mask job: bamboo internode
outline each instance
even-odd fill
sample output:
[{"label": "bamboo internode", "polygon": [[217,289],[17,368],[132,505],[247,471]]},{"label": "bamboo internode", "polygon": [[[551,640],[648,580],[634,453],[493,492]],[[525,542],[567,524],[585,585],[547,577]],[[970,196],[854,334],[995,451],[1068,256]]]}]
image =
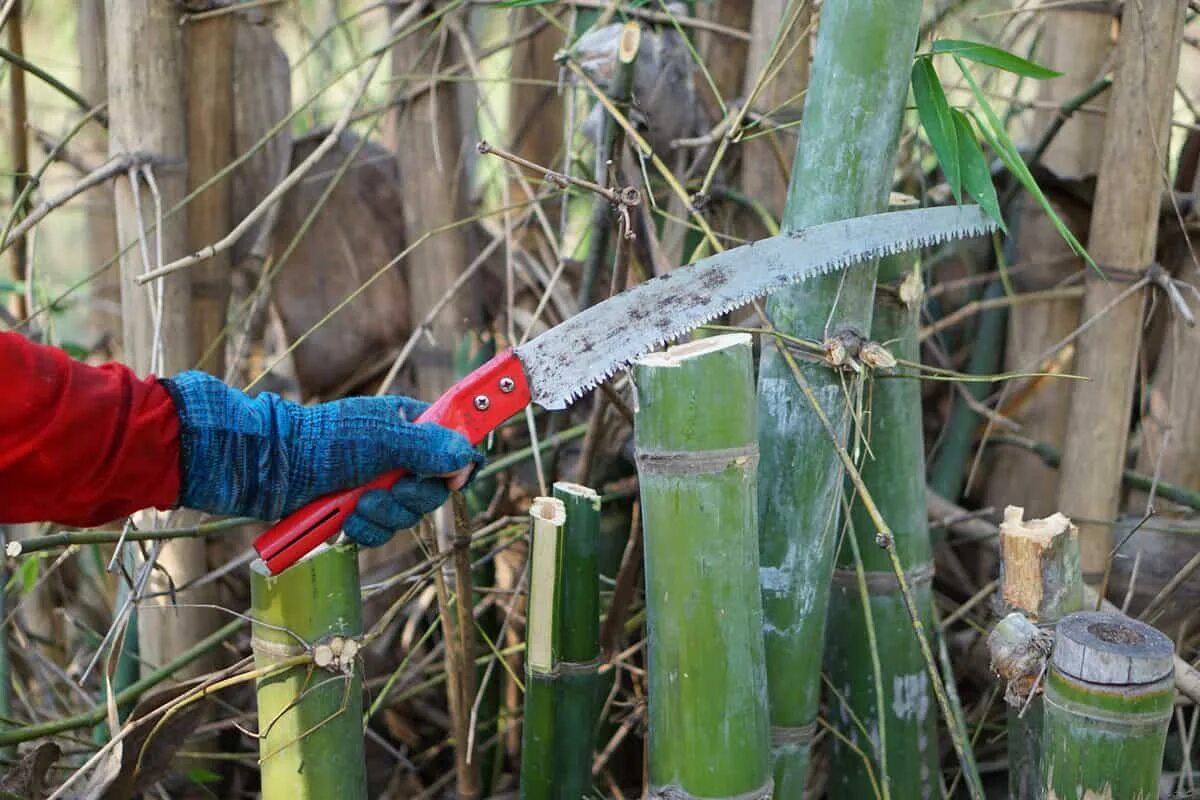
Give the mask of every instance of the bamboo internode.
[{"label": "bamboo internode", "polygon": [[1043,739],[1042,784],[1049,800],[1082,797],[1104,797],[1150,800],[1159,796],[1159,781],[1167,729],[1175,699],[1172,640],[1152,627],[1120,615],[1103,612],[1080,612],[1064,618],[1057,627],[1053,662],[1046,681]]},{"label": "bamboo internode", "polygon": [[[818,364],[799,365],[842,441],[832,442],[774,343],[764,342],[758,380],[758,438],[763,451],[759,485],[761,581],[771,720],[778,742],[773,754],[777,798],[802,798],[807,777],[809,740],[806,734],[816,722],[821,690],[822,653],[845,471],[834,446],[845,443],[851,412],[841,373]],[[920,0],[853,0],[823,5],[798,145],[781,228],[787,231],[885,209],[892,183],[898,131],[908,92],[908,80],[921,17]],[[781,332],[818,341],[849,330],[870,331],[876,267],[870,262],[771,296],[767,315]]]},{"label": "bamboo internode", "polygon": [[[260,560],[251,565],[253,625],[252,642],[256,668],[264,673],[257,683],[262,800],[365,800],[367,793],[363,722],[361,661],[356,658],[362,628],[357,549],[352,546],[323,547],[278,576],[271,576]],[[308,653],[313,663],[286,664]]]},{"label": "bamboo internode", "polygon": [[760,798],[771,796],[768,750],[768,720],[757,541],[755,415],[751,338],[744,334],[729,334],[695,341],[644,357],[634,366],[637,395],[636,438],[644,532],[649,668],[649,778],[652,791],[679,798]]}]

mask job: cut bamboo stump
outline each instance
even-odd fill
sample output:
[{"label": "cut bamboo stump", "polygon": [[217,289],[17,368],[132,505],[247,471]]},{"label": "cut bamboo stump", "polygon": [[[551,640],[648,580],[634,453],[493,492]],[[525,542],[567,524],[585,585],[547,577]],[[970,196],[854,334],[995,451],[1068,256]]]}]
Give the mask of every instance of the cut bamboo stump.
[{"label": "cut bamboo stump", "polygon": [[[936,705],[919,642],[887,552],[876,544],[876,527],[859,501],[853,507],[852,528],[840,551],[831,591],[825,661],[829,678],[841,697],[828,697],[830,721],[875,764],[875,773],[893,798],[933,797],[936,793],[939,758]],[[897,554],[926,631],[934,629],[932,582],[934,572],[926,511],[920,387],[913,368],[898,367],[874,383],[866,436],[871,448],[861,467],[862,477],[883,516],[894,529]],[[918,340],[919,295],[907,304],[904,286],[914,278],[915,255],[906,254],[885,259],[880,264],[871,340],[890,343],[894,357],[914,362],[920,359]],[[837,797],[870,797],[874,794],[862,756],[835,737],[831,748],[830,789]],[[858,719],[871,735],[867,742],[853,719]],[[861,562],[862,582],[856,562]]]},{"label": "cut bamboo stump", "polygon": [[643,517],[649,662],[649,724],[648,769],[652,796],[684,800],[691,798],[754,800],[771,796],[767,701],[757,536],[755,411],[751,338],[745,334],[731,334],[702,339],[644,357],[634,365],[637,391],[636,440]]},{"label": "cut bamboo stump", "polygon": [[[322,547],[278,576],[270,576],[260,560],[251,564],[251,594],[254,621],[252,643],[256,670],[271,670],[257,681],[258,712],[263,800],[366,800],[367,788],[363,741],[362,674],[357,655],[362,627],[359,576],[354,546]],[[308,652],[311,645],[312,662],[283,666]]]},{"label": "cut bamboo stump", "polygon": [[554,496],[563,504],[566,513],[561,564],[562,575],[560,627],[559,702],[556,717],[558,729],[555,745],[560,797],[573,799],[583,797],[591,792],[591,771],[599,685],[600,646],[599,631],[599,580],[598,559],[601,498],[593,489],[573,483],[559,482],[553,485]]},{"label": "cut bamboo stump", "polygon": [[[1007,506],[1000,529],[1001,579],[1001,599],[1004,607],[1021,613],[1009,615],[988,638],[994,667],[1008,683],[1007,692],[1009,781],[1012,800],[1038,800],[1043,796],[1040,783],[1042,752],[1043,706],[1040,687],[1052,635],[1034,624],[1051,625],[1083,607],[1083,583],[1080,568],[1078,529],[1060,512],[1043,519],[1024,520],[1021,507]],[[1025,623],[1018,627],[1015,617]]]},{"label": "cut bamboo stump", "polygon": [[1044,696],[1043,777],[1046,800],[1085,798],[1121,798],[1125,800],[1151,800],[1157,797],[1166,734],[1174,702],[1173,647],[1171,640],[1156,629],[1121,615],[1101,612],[1079,612],[1062,619],[1057,626],[1055,647]]}]

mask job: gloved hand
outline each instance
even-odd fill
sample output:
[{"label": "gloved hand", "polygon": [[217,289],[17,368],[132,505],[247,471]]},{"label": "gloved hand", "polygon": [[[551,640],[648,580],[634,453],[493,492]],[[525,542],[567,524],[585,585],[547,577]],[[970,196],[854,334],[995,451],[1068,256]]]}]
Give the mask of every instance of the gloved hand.
[{"label": "gloved hand", "polygon": [[483,456],[459,433],[432,423],[412,423],[428,405],[406,397],[352,398],[307,407],[267,392],[252,398],[203,372],[189,371],[161,381],[174,400],[180,422],[181,472],[180,505],[216,514],[249,516],[265,520],[279,519],[323,494],[359,486],[385,472],[402,467],[414,474],[398,481],[392,489],[366,492],[343,528],[347,536],[363,546],[377,546],[389,540],[396,530],[411,527],[424,515],[444,503],[448,495],[447,476],[459,487],[465,482],[465,473],[483,463]]}]

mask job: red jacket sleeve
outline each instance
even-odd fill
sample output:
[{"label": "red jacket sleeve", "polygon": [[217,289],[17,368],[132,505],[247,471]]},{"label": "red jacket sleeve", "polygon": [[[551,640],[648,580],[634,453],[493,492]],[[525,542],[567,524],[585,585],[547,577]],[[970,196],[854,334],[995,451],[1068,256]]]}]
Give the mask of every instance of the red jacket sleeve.
[{"label": "red jacket sleeve", "polygon": [[180,488],[179,421],[170,395],[152,376],[141,380],[127,367],[113,363],[95,367],[72,359],[62,350],[30,342],[17,334],[0,332],[0,523],[49,521],[81,526],[98,525],[147,507],[168,508],[176,504]]}]

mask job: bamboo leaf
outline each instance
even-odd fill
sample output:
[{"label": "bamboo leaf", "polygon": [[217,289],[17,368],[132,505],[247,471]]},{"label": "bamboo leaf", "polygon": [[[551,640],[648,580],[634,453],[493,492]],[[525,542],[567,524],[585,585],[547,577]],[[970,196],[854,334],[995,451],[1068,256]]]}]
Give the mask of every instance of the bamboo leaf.
[{"label": "bamboo leaf", "polygon": [[934,43],[930,50],[930,54],[953,54],[956,58],[961,57],[1019,75],[1036,79],[1045,79],[1059,77],[1061,73],[1038,64],[999,48],[981,43],[961,40],[942,39]]},{"label": "bamboo leaf", "polygon": [[956,141],[956,122],[931,60],[923,58],[915,61],[912,68],[911,83],[920,120],[933,147],[935,153],[946,175],[951,191],[957,202],[961,203],[962,174],[960,167],[960,146]]},{"label": "bamboo leaf", "polygon": [[958,157],[961,167],[963,182],[967,191],[976,201],[998,224],[1004,232],[1008,233],[999,204],[998,198],[987,163],[970,119],[960,111],[953,109],[952,114],[957,136]]},{"label": "bamboo leaf", "polygon": [[1071,249],[1099,273],[1099,268],[1084,247],[1070,230],[1041,190],[995,112],[989,104],[982,90],[959,56],[955,55],[955,59],[983,113],[987,124],[983,124],[972,114],[980,131],[1003,163],[1044,210],[1059,234],[1069,245]]}]

